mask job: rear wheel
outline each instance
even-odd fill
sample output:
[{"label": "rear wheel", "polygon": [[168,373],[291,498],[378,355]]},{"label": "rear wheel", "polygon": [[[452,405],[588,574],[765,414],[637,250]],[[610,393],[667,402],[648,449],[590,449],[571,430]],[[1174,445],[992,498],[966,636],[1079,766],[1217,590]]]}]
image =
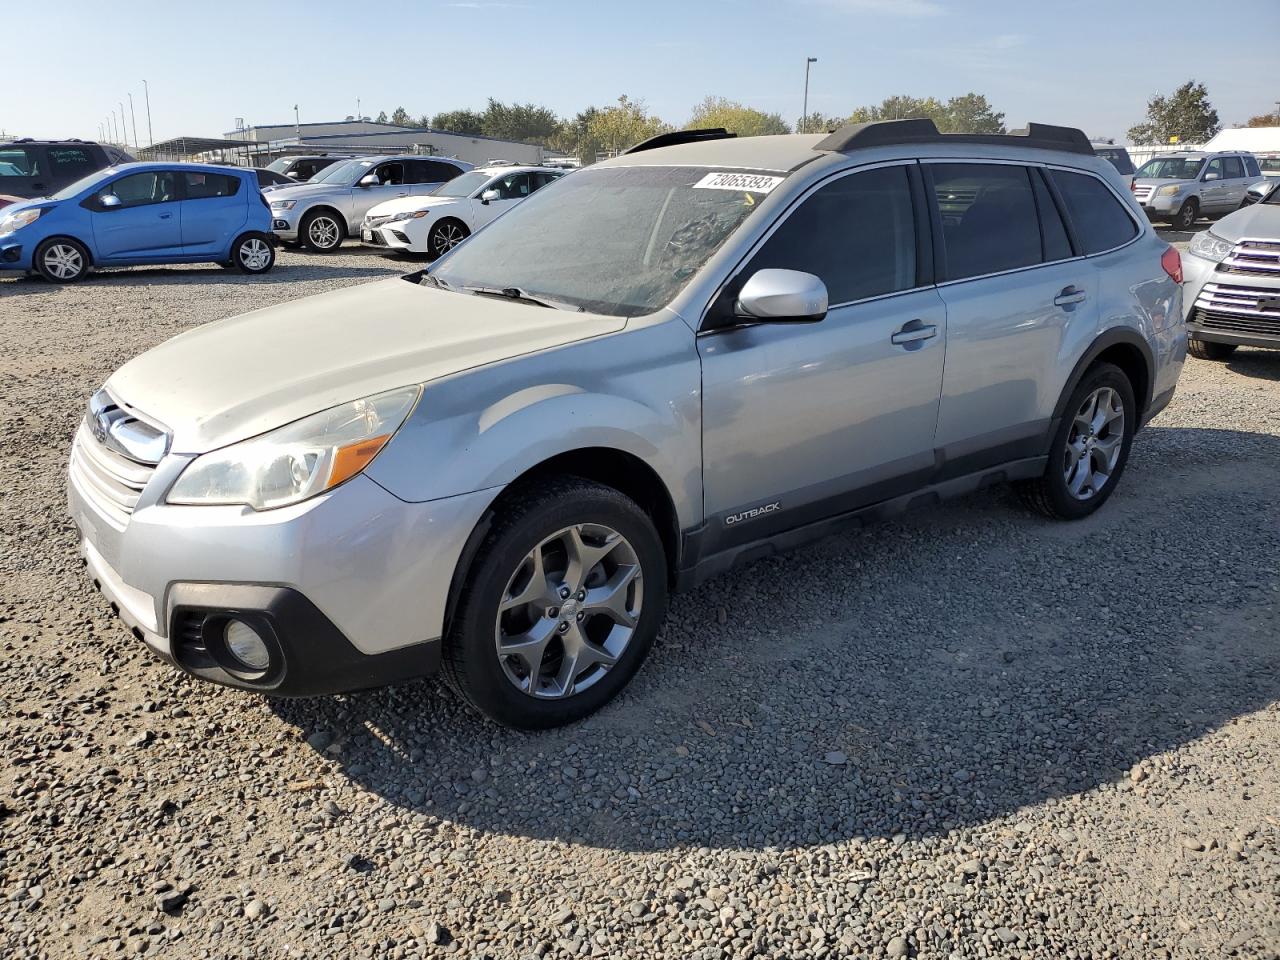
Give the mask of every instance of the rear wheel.
[{"label": "rear wheel", "polygon": [[1227,359],[1236,351],[1238,345],[1191,339],[1188,345],[1188,352],[1194,357],[1205,360],[1219,361]]},{"label": "rear wheel", "polygon": [[547,728],[579,720],[603,706],[627,684],[646,656],[664,616],[667,596],[667,568],[661,541],[649,518],[634,502],[610,487],[567,477],[514,496],[502,505],[468,573],[444,651],[444,677],[476,708],[498,723],[525,729]]},{"label": "rear wheel", "polygon": [[89,271],[89,256],[85,247],[77,241],[67,237],[59,237],[46,240],[37,247],[33,259],[33,263],[37,272],[46,280],[53,283],[70,283],[79,280]]},{"label": "rear wheel", "polygon": [[1072,393],[1062,420],[1051,443],[1048,463],[1043,477],[1019,484],[1019,491],[1030,506],[1051,518],[1069,520],[1086,517],[1101,507],[1112,494],[1125,468],[1137,422],[1138,412],[1132,386],[1122,370],[1110,363],[1100,363],[1089,370]]},{"label": "rear wheel", "polygon": [[337,213],[323,209],[309,213],[301,224],[300,237],[307,248],[316,252],[330,252],[339,248],[346,236],[345,224]]},{"label": "rear wheel", "polygon": [[234,266],[243,273],[254,275],[263,274],[271,270],[275,261],[275,253],[273,245],[267,237],[260,233],[251,233],[238,238],[232,248]]}]

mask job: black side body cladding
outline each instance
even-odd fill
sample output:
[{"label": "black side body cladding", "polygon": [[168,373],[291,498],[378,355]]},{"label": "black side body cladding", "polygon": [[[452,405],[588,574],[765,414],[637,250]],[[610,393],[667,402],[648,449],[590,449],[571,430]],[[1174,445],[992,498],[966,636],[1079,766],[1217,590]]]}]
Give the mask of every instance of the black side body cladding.
[{"label": "black side body cladding", "polygon": [[1034,123],[1002,135],[978,134],[942,134],[931,119],[910,119],[845,125],[815,145],[817,150],[836,152],[880,146],[931,143],[943,144],[954,143],[1001,145],[1045,149],[1095,155],[1092,145],[1084,132],[1076,128]]}]

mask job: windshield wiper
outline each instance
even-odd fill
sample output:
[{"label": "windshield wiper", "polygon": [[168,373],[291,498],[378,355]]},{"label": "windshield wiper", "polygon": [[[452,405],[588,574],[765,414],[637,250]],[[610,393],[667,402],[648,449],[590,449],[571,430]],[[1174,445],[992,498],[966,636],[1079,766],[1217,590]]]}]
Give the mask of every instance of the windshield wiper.
[{"label": "windshield wiper", "polygon": [[478,286],[463,286],[462,289],[474,295],[497,297],[548,308],[578,312],[586,312],[584,307],[539,296],[533,296],[517,287],[506,287],[502,288]]}]

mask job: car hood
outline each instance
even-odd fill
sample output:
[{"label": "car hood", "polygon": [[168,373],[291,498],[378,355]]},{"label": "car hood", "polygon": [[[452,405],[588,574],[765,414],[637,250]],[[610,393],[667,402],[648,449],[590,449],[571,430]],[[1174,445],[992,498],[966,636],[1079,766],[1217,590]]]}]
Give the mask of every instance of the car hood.
[{"label": "car hood", "polygon": [[176,337],[123,365],[106,383],[115,400],[166,426],[172,433],[171,449],[178,453],[201,453],[256,435],[329,407],[398,387],[421,383],[487,364],[621,330],[626,318],[565,311],[424,287],[396,278],[322,294],[201,326]]},{"label": "car hood", "polygon": [[304,183],[290,186],[281,186],[272,191],[272,200],[302,199],[324,195],[331,195],[349,192],[353,187],[330,183]]},{"label": "car hood", "polygon": [[1235,242],[1245,238],[1275,241],[1280,242],[1280,205],[1257,203],[1233,212],[1215,223],[1209,229],[1214,235],[1229,242]]},{"label": "car hood", "polygon": [[457,198],[434,197],[427,195],[391,199],[378,204],[370,209],[367,216],[372,217],[390,216],[398,213],[415,211],[421,209],[432,209],[443,206],[457,204]]}]

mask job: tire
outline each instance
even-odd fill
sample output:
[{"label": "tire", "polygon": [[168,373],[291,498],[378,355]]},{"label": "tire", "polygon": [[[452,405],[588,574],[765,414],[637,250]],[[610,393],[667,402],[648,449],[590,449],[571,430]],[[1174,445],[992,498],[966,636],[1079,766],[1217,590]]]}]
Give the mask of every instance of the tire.
[{"label": "tire", "polygon": [[33,264],[36,271],[48,282],[59,284],[76,282],[81,279],[88,273],[90,265],[90,257],[86,248],[79,242],[68,237],[54,237],[43,241],[37,248],[33,257]]},{"label": "tire", "polygon": [[1192,356],[1203,360],[1218,361],[1227,360],[1236,350],[1238,345],[1191,339],[1188,345],[1188,351]]},{"label": "tire", "polygon": [[299,235],[302,244],[309,250],[320,253],[327,253],[338,249],[346,236],[346,226],[341,215],[325,207],[308,213],[300,224]]},{"label": "tire", "polygon": [[1172,228],[1181,231],[1186,231],[1190,230],[1199,216],[1199,207],[1198,202],[1193,196],[1185,201],[1170,221]]},{"label": "tire", "polygon": [[[1018,484],[1018,491],[1029,506],[1050,518],[1064,520],[1082,519],[1099,509],[1111,496],[1125,469],[1139,414],[1132,386],[1125,373],[1111,363],[1100,363],[1089,369],[1071,394],[1060,424],[1052,440],[1045,472],[1041,477]],[[1118,418],[1106,418],[1118,412]]]},{"label": "tire", "polygon": [[467,238],[470,234],[470,230],[465,224],[458,220],[450,218],[445,218],[433,225],[428,234],[427,242],[428,252],[431,257],[439,257]]},{"label": "tire", "polygon": [[261,275],[270,271],[275,264],[275,250],[270,238],[261,233],[246,233],[237,239],[232,246],[233,266],[242,273],[252,275]]},{"label": "tire", "polygon": [[[612,488],[577,478],[563,478],[516,493],[501,503],[465,577],[443,653],[444,678],[475,708],[499,724],[522,729],[544,729],[580,720],[606,704],[628,683],[646,657],[665,614],[667,595],[667,563],[661,540],[648,516],[631,500]],[[591,561],[584,579],[579,573],[585,561],[571,562],[584,556]]]}]

